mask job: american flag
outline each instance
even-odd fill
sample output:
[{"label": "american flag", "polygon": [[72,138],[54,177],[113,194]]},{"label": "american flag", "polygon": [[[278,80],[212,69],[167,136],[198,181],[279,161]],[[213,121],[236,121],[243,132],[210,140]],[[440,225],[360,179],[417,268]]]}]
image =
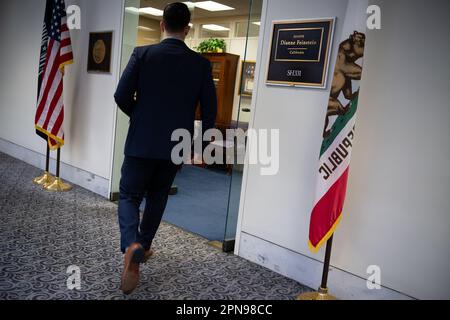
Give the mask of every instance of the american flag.
[{"label": "american flag", "polygon": [[47,0],[43,31],[39,70],[38,93],[38,98],[37,109],[35,119],[35,127],[39,136],[47,138],[51,149],[57,149],[64,144],[63,122],[64,118],[63,89],[63,85],[64,67],[73,62],[73,56],[70,35],[67,23],[67,18],[64,0]]}]

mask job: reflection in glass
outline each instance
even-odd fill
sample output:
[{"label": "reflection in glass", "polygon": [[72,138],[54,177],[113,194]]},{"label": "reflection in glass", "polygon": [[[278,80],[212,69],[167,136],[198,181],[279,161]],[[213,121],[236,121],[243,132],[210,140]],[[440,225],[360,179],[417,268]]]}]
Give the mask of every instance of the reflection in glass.
[{"label": "reflection in glass", "polygon": [[159,20],[150,17],[146,15],[139,15],[138,37],[137,46],[153,45],[159,43],[161,39],[160,22]]},{"label": "reflection in glass", "polygon": [[200,38],[228,38],[230,35],[230,23],[215,23],[213,24],[209,23],[207,24],[203,24],[201,25],[201,29]]},{"label": "reflection in glass", "polygon": [[260,29],[260,23],[257,21],[251,21],[250,24],[246,21],[240,21],[236,23],[236,37],[247,37],[247,33],[249,37],[258,37]]}]

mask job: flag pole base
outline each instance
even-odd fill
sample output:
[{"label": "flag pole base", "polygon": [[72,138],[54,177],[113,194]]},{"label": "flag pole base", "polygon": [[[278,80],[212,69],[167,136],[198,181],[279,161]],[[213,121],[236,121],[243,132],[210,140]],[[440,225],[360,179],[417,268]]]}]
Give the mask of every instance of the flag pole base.
[{"label": "flag pole base", "polygon": [[318,288],[320,289],[316,292],[310,292],[304,293],[299,296],[298,296],[296,300],[302,301],[321,300],[325,300],[323,301],[330,300],[337,300],[337,298],[329,294],[327,288]]},{"label": "flag pole base", "polygon": [[61,178],[56,178],[53,182],[46,185],[44,185],[44,189],[51,192],[67,192],[71,190],[72,190],[73,187],[69,184],[62,181]]},{"label": "flag pole base", "polygon": [[49,172],[45,172],[43,175],[34,179],[33,182],[36,185],[43,186],[51,184],[55,181],[55,177],[50,174]]}]

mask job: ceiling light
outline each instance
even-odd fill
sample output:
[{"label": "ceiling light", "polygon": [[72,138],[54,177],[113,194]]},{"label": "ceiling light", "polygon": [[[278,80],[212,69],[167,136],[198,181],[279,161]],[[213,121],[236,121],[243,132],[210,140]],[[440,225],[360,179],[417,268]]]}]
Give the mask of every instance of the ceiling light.
[{"label": "ceiling light", "polygon": [[206,24],[201,27],[204,29],[205,29],[213,31],[229,31],[230,29],[219,25],[211,24]]},{"label": "ceiling light", "polygon": [[195,7],[195,3],[188,1],[190,2],[182,2],[187,5],[190,10],[194,9]]},{"label": "ceiling light", "polygon": [[219,3],[214,1],[201,1],[199,2],[193,3],[194,6],[208,11],[223,11],[234,10],[236,9]]},{"label": "ceiling light", "polygon": [[142,26],[141,26],[136,27],[140,30],[147,31],[156,31],[153,29],[148,27]]},{"label": "ceiling light", "polygon": [[139,9],[134,7],[127,7],[126,6],[125,11],[129,13],[137,14],[139,13]]},{"label": "ceiling light", "polygon": [[189,27],[193,28],[191,27],[195,26],[191,23],[189,23]]},{"label": "ceiling light", "polygon": [[139,9],[139,12],[142,14],[146,14],[154,16],[163,16],[164,12],[164,11],[154,8],[150,7],[147,7]]}]

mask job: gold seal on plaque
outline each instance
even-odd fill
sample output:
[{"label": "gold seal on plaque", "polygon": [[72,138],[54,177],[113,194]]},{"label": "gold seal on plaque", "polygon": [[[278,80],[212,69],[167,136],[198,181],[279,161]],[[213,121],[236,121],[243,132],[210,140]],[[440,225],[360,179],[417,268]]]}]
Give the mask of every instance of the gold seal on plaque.
[{"label": "gold seal on plaque", "polygon": [[106,54],[106,46],[104,41],[102,40],[97,40],[94,45],[92,54],[93,56],[93,58],[96,64],[100,64],[104,61]]}]

